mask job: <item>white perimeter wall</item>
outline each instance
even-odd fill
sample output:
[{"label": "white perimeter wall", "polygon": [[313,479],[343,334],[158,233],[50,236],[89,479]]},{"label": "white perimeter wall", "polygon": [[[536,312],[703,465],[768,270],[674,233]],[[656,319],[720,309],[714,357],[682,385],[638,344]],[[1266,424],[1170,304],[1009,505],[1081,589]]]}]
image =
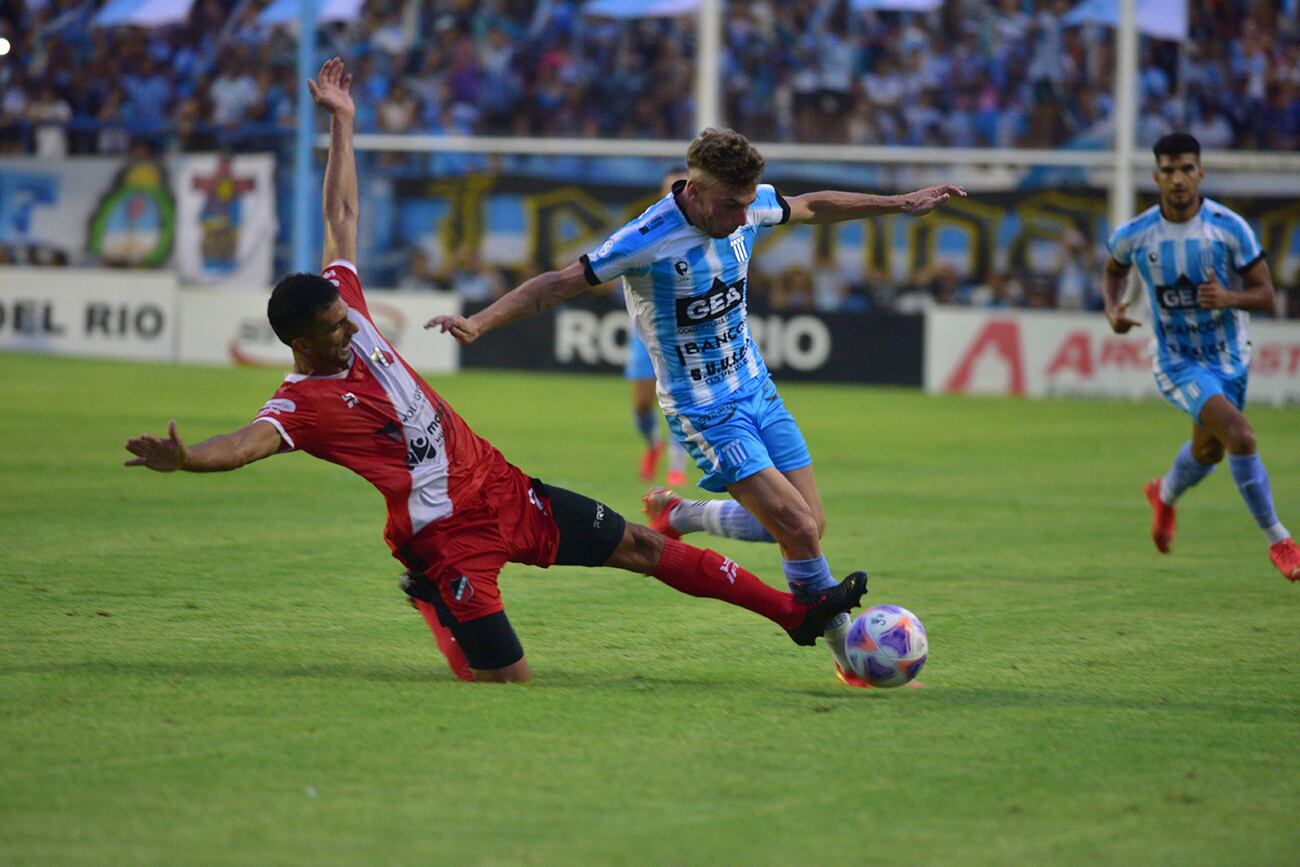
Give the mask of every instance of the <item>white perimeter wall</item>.
[{"label": "white perimeter wall", "polygon": [[[1033,396],[1159,397],[1151,374],[1150,325],[1134,329],[1124,336],[1113,334],[1103,314],[1082,314],[1041,311],[997,311],[939,308],[927,312],[924,381],[927,392]],[[1300,403],[1300,322],[1254,319],[1248,327],[1253,346],[1248,395],[1248,402],[1277,404]]]},{"label": "white perimeter wall", "polygon": [[[159,272],[36,268],[0,268],[0,350],[39,352],[64,355],[218,364],[262,365],[290,370],[292,354],[274,335],[265,317],[268,292],[179,288],[173,275]],[[423,331],[422,324],[432,316],[459,312],[459,301],[452,293],[407,293],[374,291],[368,294],[371,314],[381,331],[414,368],[432,373],[458,370],[459,354],[456,342],[447,336]]]}]

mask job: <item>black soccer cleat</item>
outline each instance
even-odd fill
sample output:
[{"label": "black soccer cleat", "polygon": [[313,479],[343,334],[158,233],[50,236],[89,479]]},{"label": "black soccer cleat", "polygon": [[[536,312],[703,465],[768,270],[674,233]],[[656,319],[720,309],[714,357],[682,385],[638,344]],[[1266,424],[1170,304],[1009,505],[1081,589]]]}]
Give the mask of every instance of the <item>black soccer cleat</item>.
[{"label": "black soccer cleat", "polygon": [[867,593],[868,575],[863,571],[856,571],[849,575],[836,586],[819,591],[796,594],[796,601],[809,607],[800,625],[787,631],[793,641],[800,646],[814,646],[816,639],[823,634],[828,624],[838,615],[860,605],[861,597]]}]

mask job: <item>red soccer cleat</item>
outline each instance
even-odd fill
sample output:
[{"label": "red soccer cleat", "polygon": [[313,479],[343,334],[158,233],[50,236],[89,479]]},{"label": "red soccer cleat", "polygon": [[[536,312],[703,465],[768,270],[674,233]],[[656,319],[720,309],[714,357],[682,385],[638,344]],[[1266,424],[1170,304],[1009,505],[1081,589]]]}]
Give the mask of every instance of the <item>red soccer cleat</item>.
[{"label": "red soccer cleat", "polygon": [[643,456],[640,468],[640,479],[647,482],[652,480],[656,477],[659,461],[665,448],[665,444],[662,440],[646,450]]},{"label": "red soccer cleat", "polygon": [[653,530],[670,539],[680,539],[681,534],[672,527],[669,517],[673,509],[679,504],[680,500],[672,491],[662,488],[651,488],[642,498],[643,510],[648,519],[648,526]]},{"label": "red soccer cleat", "polygon": [[407,600],[423,617],[434,636],[439,649],[453,674],[460,680],[467,682],[474,682],[473,672],[463,652],[449,629],[441,624],[434,608],[431,604],[422,600],[411,597]]},{"label": "red soccer cleat", "polygon": [[846,672],[840,668],[839,664],[835,662],[835,673],[837,681],[842,684],[847,686],[859,688],[874,688],[872,684],[858,677],[850,671]]},{"label": "red soccer cleat", "polygon": [[1157,477],[1144,485],[1143,490],[1152,508],[1153,514],[1151,534],[1153,542],[1161,553],[1169,553],[1176,529],[1175,508],[1171,505],[1165,504],[1160,498],[1161,478]]},{"label": "red soccer cleat", "polygon": [[1269,549],[1270,558],[1279,571],[1292,582],[1300,580],[1300,550],[1293,538],[1289,537],[1272,544]]},{"label": "red soccer cleat", "polygon": [[[844,672],[836,662],[835,666],[836,678],[838,682],[844,685],[852,687],[869,689],[876,688],[870,683],[858,677],[851,672]],[[902,686],[906,688],[918,689],[924,687],[924,683],[918,680],[912,680]]]},{"label": "red soccer cleat", "polygon": [[681,487],[687,485],[687,477],[683,470],[672,469],[667,472],[665,482],[668,487]]}]

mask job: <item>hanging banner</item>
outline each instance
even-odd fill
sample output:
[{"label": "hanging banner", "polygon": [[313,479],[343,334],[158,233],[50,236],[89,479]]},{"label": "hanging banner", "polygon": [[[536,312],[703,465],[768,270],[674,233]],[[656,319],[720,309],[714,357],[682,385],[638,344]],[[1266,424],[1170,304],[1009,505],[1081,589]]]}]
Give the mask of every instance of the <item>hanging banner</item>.
[{"label": "hanging banner", "polygon": [[249,289],[263,287],[272,283],[272,264],[277,225],[275,214],[274,158],[268,154],[234,156],[206,154],[185,156],[179,160],[176,171],[177,223],[176,266],[181,283]]},{"label": "hanging banner", "polygon": [[[921,272],[951,266],[963,281],[983,282],[993,270],[1054,280],[1073,240],[1080,244],[1081,266],[1097,282],[1106,259],[1105,244],[1109,233],[1107,192],[1101,187],[1064,187],[1040,190],[982,191],[951,202],[921,219],[897,213],[834,224],[783,225],[759,232],[750,266],[751,282],[763,274],[776,278],[791,269],[832,269],[843,282],[905,285]],[[529,272],[563,268],[600,245],[608,235],[656,201],[657,192],[644,186],[595,180],[568,182],[505,173],[429,179],[403,178],[393,182],[397,231],[392,236],[392,250],[427,250],[433,269],[450,267],[470,252],[490,264],[512,267],[526,265]],[[1213,175],[1216,187],[1207,191],[1250,221],[1266,251],[1275,286],[1290,286],[1300,278],[1300,180],[1273,176],[1269,193],[1223,194],[1230,175]],[[793,179],[774,184],[786,197],[821,187]],[[1150,206],[1155,198],[1140,193],[1139,208]]]},{"label": "hanging banner", "polygon": [[175,228],[175,207],[170,184],[170,172],[166,161],[124,159],[116,157],[81,157],[63,160],[43,160],[26,157],[0,157],[0,260],[21,264],[86,266],[105,265],[120,268],[162,267],[170,262]]}]

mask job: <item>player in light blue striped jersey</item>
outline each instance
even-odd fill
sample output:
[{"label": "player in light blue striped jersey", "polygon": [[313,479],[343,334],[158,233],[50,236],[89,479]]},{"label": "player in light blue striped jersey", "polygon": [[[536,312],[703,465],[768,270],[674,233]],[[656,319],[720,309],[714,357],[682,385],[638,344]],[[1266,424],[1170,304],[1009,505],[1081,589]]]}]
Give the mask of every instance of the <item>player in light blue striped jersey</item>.
[{"label": "player in light blue striped jersey", "polygon": [[1198,193],[1204,176],[1197,139],[1185,133],[1174,133],[1159,139],[1154,148],[1160,203],[1115,230],[1110,239],[1111,258],[1106,267],[1103,286],[1106,314],[1113,330],[1121,334],[1140,324],[1130,317],[1121,299],[1130,269],[1136,267],[1150,303],[1155,350],[1153,368],[1156,382],[1164,397],[1193,418],[1192,438],[1182,446],[1168,472],[1143,487],[1153,511],[1152,538],[1159,551],[1169,553],[1176,527],[1174,505],[1180,496],[1214,470],[1227,452],[1231,473],[1244,501],[1269,542],[1270,560],[1291,581],[1300,580],[1300,551],[1275,512],[1268,474],[1257,452],[1255,434],[1243,413],[1251,351],[1247,332],[1248,310],[1273,311],[1275,292],[1262,248],[1249,224],[1232,210]]},{"label": "player in light blue striped jersey", "polygon": [[[465,344],[496,328],[541,311],[598,284],[622,276],[634,328],[647,347],[655,370],[658,397],[672,432],[705,474],[698,484],[708,491],[730,493],[733,500],[686,500],[655,488],[644,498],[651,526],[672,537],[695,531],[780,545],[786,579],[795,593],[819,593],[836,585],[819,545],[825,521],[808,448],[791,414],[786,410],[749,331],[747,320],[748,267],[759,232],[786,222],[830,223],[889,213],[924,214],[965,190],[947,183],[896,196],[826,191],[785,198],[771,185],[759,183],[765,162],[744,136],[731,130],[705,129],[687,149],[688,178],[673,185],[672,192],[611,235],[598,248],[566,268],[534,277],[472,317],[442,316],[428,322]],[[841,682],[854,682],[842,653],[848,618],[844,617],[825,632]]]}]

